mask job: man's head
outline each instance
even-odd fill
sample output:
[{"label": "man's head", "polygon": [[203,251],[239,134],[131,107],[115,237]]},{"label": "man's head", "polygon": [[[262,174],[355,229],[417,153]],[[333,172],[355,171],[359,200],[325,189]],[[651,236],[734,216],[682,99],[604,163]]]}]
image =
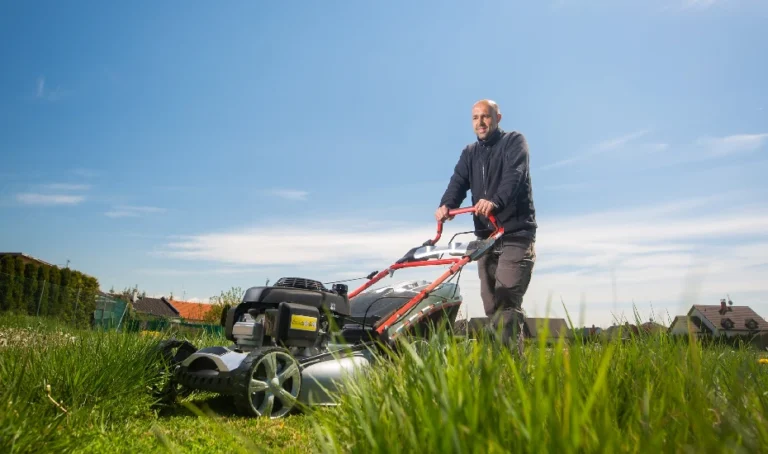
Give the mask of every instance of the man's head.
[{"label": "man's head", "polygon": [[472,110],[472,120],[474,132],[475,132],[479,139],[484,140],[492,134],[498,127],[498,125],[502,117],[498,106],[493,100],[482,100],[475,103]]}]

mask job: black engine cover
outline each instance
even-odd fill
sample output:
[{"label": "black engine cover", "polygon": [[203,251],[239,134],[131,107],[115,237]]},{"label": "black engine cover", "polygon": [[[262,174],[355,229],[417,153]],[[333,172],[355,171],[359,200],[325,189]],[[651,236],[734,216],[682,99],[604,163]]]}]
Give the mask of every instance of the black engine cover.
[{"label": "black engine cover", "polygon": [[302,278],[282,278],[273,286],[260,286],[247,289],[240,304],[233,308],[228,309],[222,317],[226,338],[235,341],[232,332],[233,326],[245,313],[255,311],[259,313],[272,309],[277,309],[283,303],[291,303],[288,307],[301,307],[313,309],[312,314],[318,314],[324,318],[326,309],[339,318],[349,317],[350,313],[350,304],[346,293],[326,289],[320,282]]},{"label": "black engine cover", "polygon": [[322,311],[326,309],[343,316],[348,316],[350,313],[350,305],[348,299],[339,295],[325,291],[314,290],[283,287],[252,287],[246,291],[243,299],[243,303],[257,303],[263,305],[273,304],[275,308],[280,302],[289,302],[314,307]]},{"label": "black engine cover", "polygon": [[279,304],[274,321],[272,337],[277,343],[290,347],[309,347],[313,345],[318,335],[320,313],[318,309],[314,307],[303,305],[283,302]]}]

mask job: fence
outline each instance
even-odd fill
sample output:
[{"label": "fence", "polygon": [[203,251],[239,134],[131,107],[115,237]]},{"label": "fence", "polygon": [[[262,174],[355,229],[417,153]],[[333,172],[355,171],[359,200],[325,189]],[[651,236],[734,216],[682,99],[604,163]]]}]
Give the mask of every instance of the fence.
[{"label": "fence", "polygon": [[93,315],[93,327],[95,328],[108,330],[113,329],[118,329],[127,322],[128,308],[128,304],[126,301],[103,294],[99,294],[96,299],[96,306]]}]

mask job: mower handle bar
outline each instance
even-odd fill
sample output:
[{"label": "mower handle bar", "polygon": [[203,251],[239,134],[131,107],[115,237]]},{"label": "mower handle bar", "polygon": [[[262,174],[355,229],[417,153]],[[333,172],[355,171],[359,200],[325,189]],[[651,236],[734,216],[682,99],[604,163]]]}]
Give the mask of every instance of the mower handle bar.
[{"label": "mower handle bar", "polygon": [[[428,240],[422,245],[427,246],[434,246],[440,239],[442,235],[444,220],[440,220],[442,221],[438,221],[437,229],[437,233],[434,239]],[[449,217],[453,217],[457,215],[468,213],[475,213],[477,209],[473,206],[469,206],[471,207],[467,207],[449,210],[447,216]],[[497,224],[495,216],[493,214],[489,214],[487,217],[493,226],[494,230],[492,236],[498,232],[503,231],[503,229]]]}]

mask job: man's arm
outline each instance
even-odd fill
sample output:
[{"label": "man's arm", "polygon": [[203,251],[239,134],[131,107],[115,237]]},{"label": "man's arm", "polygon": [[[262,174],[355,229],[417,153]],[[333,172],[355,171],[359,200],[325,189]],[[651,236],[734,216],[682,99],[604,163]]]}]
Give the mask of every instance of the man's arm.
[{"label": "man's arm", "polygon": [[524,176],[528,170],[529,162],[529,150],[527,142],[523,135],[519,134],[515,139],[510,142],[504,153],[504,166],[500,183],[496,192],[490,200],[496,207],[496,211],[501,211],[510,203],[515,201]]},{"label": "man's arm", "polygon": [[446,206],[451,209],[458,208],[466,197],[467,193],[470,188],[469,169],[466,147],[462,152],[458,161],[455,166],[454,171],[446,190],[443,195],[440,202],[440,206]]}]

